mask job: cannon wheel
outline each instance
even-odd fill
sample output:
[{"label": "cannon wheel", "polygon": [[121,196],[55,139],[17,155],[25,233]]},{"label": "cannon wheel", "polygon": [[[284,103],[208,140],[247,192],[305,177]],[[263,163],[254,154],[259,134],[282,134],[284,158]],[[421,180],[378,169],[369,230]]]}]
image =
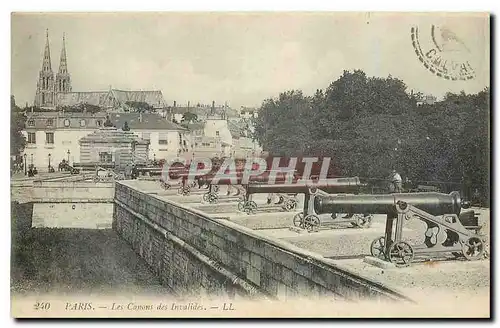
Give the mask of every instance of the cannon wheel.
[{"label": "cannon wheel", "polygon": [[190,193],[190,187],[186,186],[187,187],[182,187],[182,185],[179,189],[179,194],[180,194],[184,196],[188,196]]},{"label": "cannon wheel", "polygon": [[317,232],[319,229],[320,224],[320,220],[319,217],[313,214],[309,215],[307,215],[304,219],[304,228],[309,232]]},{"label": "cannon wheel", "polygon": [[410,265],[413,260],[414,256],[414,251],[412,247],[409,243],[402,241],[392,244],[389,251],[389,260],[397,266],[400,267],[406,267]]},{"label": "cannon wheel", "polygon": [[218,202],[218,195],[214,193],[209,193],[207,197],[208,201],[210,204],[214,204]]},{"label": "cannon wheel", "polygon": [[466,242],[462,243],[462,252],[464,257],[468,260],[476,260],[481,258],[484,253],[484,244],[482,240],[478,237],[470,237]]},{"label": "cannon wheel", "polygon": [[372,241],[370,248],[370,252],[372,256],[381,259],[385,259],[386,257],[384,251],[385,253],[385,236],[382,236]]},{"label": "cannon wheel", "polygon": [[304,217],[303,213],[297,213],[293,218],[293,222],[294,226],[298,227],[303,228],[304,218]]},{"label": "cannon wheel", "polygon": [[253,201],[247,201],[244,205],[244,212],[246,212],[248,214],[254,214],[257,208],[257,204]]},{"label": "cannon wheel", "polygon": [[283,208],[285,211],[290,211],[296,208],[297,204],[297,202],[296,201],[292,199],[289,199],[284,203]]},{"label": "cannon wheel", "polygon": [[238,203],[238,210],[242,212],[244,208],[244,206],[246,202],[243,198],[242,201],[241,199]]},{"label": "cannon wheel", "polygon": [[358,227],[363,228],[368,228],[371,226],[372,220],[372,215],[357,215],[356,217],[356,221],[355,225]]}]

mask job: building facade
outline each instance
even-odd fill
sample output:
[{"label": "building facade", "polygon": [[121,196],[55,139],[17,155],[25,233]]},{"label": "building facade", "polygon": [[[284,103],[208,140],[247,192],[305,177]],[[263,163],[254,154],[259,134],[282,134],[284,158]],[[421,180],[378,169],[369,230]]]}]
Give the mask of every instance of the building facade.
[{"label": "building facade", "polygon": [[49,164],[57,170],[58,164],[64,159],[72,164],[80,161],[80,147],[79,140],[83,137],[102,127],[106,119],[106,113],[74,113],[52,112],[34,112],[32,113],[27,113],[27,119],[25,125],[25,130],[22,132],[26,139],[26,145],[22,155],[26,155],[26,162],[28,165],[32,164],[41,172],[48,171]]},{"label": "building facade", "polygon": [[81,138],[79,142],[80,146],[80,159],[82,164],[90,164],[99,165],[112,163],[117,167],[122,168],[131,163],[139,164],[148,162],[149,146],[149,141],[140,138],[132,132],[128,131],[123,131],[113,127],[105,127]]},{"label": "building facade", "polygon": [[188,130],[176,124],[169,121],[157,114],[153,113],[110,113],[109,118],[115,127],[120,129],[124,128],[126,122],[130,131],[145,140],[149,141],[149,147],[148,154],[149,158],[155,160],[176,158],[180,154],[188,152],[189,146],[190,134]]}]

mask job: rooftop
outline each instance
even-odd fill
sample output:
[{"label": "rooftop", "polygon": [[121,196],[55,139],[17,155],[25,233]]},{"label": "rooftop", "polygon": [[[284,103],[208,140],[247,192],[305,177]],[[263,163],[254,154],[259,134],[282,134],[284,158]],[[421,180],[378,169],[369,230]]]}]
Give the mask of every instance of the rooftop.
[{"label": "rooftop", "polygon": [[81,138],[79,143],[86,142],[94,142],[117,143],[130,143],[135,142],[139,144],[149,144],[149,141],[140,138],[132,132],[128,131],[123,131],[113,127],[106,127],[98,130],[93,133]]},{"label": "rooftop", "polygon": [[126,121],[131,130],[161,130],[182,131],[187,130],[176,123],[171,122],[157,114],[151,113],[110,113],[109,117],[111,121],[115,126],[119,128],[123,127],[123,126]]}]

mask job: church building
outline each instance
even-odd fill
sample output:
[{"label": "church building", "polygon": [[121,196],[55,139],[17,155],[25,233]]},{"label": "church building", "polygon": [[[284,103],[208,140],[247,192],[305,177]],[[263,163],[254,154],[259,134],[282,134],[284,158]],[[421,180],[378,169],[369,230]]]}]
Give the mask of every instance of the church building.
[{"label": "church building", "polygon": [[48,31],[47,29],[46,38],[46,43],[44,51],[42,66],[38,79],[34,104],[37,107],[49,110],[56,110],[61,108],[87,104],[91,105],[98,106],[104,109],[121,109],[127,111],[131,110],[130,103],[146,103],[154,109],[162,109],[166,107],[166,103],[160,90],[140,91],[135,91],[111,89],[104,91],[92,91],[76,92],[72,91],[71,78],[68,68],[64,34],[63,37],[63,45],[61,51],[58,72],[55,76],[52,67]]}]

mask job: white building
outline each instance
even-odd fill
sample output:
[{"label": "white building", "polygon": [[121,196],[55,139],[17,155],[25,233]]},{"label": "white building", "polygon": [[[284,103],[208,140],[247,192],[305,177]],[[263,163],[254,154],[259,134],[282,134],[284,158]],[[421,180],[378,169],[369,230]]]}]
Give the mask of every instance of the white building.
[{"label": "white building", "polygon": [[240,109],[240,118],[244,119],[257,118],[258,116],[258,109],[256,108],[246,107],[242,106]]},{"label": "white building", "polygon": [[151,113],[109,113],[110,120],[116,128],[123,128],[126,122],[131,131],[144,140],[149,140],[149,158],[158,160],[175,158],[184,153],[188,152],[190,136],[189,131],[177,124],[171,122],[157,114]]},{"label": "white building", "polygon": [[63,159],[69,161],[71,165],[76,162],[80,162],[80,149],[79,140],[103,126],[106,119],[106,113],[98,113],[94,114],[88,113],[38,112],[28,113],[24,131],[22,132],[26,139],[26,145],[22,155],[26,155],[26,162],[28,165],[33,164],[40,172],[44,172],[48,171],[49,164],[57,170],[57,166]]}]

